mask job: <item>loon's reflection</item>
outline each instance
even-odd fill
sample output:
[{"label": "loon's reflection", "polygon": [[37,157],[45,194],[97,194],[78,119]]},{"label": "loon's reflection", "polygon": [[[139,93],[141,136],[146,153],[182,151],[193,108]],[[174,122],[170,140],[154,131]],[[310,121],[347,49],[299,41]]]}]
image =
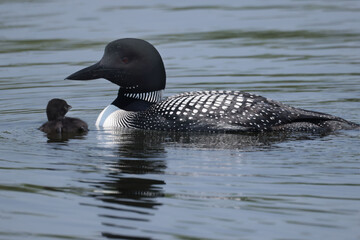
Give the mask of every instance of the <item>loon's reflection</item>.
[{"label": "loon's reflection", "polygon": [[252,149],[260,150],[281,142],[291,140],[299,140],[312,139],[326,135],[327,134],[313,134],[297,132],[275,132],[253,133],[230,134],[228,133],[221,134],[221,133],[214,134],[208,133],[189,133],[161,132],[140,130],[124,129],[113,129],[104,132],[108,133],[102,136],[107,138],[107,143],[117,145],[119,146],[118,151],[119,155],[130,157],[145,157],[143,158],[154,157],[158,152],[160,155],[165,153],[166,148],[173,147],[177,147],[193,149],[211,149],[209,150],[220,149],[245,150]]},{"label": "loon's reflection", "polygon": [[299,139],[312,138],[308,135],[274,134],[267,133],[259,134],[205,134],[171,133],[126,129],[108,130],[104,129],[98,132],[99,143],[112,151],[114,156],[111,160],[107,162],[105,180],[99,182],[94,185],[99,190],[91,195],[103,203],[97,206],[111,211],[101,214],[103,226],[112,227],[110,231],[104,231],[103,236],[110,238],[142,239],[147,237],[141,236],[141,229],[147,228],[145,224],[151,220],[151,217],[162,204],[160,199],[165,196],[163,176],[166,168],[167,160],[171,159],[166,150],[168,148],[183,148],[220,149],[259,150],[271,147],[274,143],[278,143],[292,138]]},{"label": "loon's reflection", "polygon": [[105,173],[106,171],[105,179],[94,184],[98,190],[91,194],[96,199],[102,202],[96,206],[104,209],[100,215],[102,223],[109,230],[101,232],[103,236],[108,238],[131,239],[147,239],[146,234],[141,234],[139,230],[142,226],[150,221],[151,217],[162,204],[158,199],[164,196],[164,191],[163,187],[166,183],[161,179],[166,168],[166,152],[164,146],[160,138],[154,138],[144,131],[132,131],[126,130],[110,131],[104,130],[97,133],[99,144],[112,151],[111,157],[106,159]]},{"label": "loon's reflection", "polygon": [[161,143],[148,136],[145,132],[138,131],[136,132],[123,131],[107,133],[101,136],[103,142],[108,145],[110,144],[114,145],[114,153],[116,158],[107,164],[107,172],[106,181],[102,181],[97,187],[102,190],[103,194],[95,197],[105,202],[117,203],[125,205],[130,205],[138,207],[153,208],[157,203],[152,199],[164,195],[160,186],[165,184],[163,180],[145,178],[147,174],[162,174],[166,166],[164,161],[165,157],[165,151]]}]

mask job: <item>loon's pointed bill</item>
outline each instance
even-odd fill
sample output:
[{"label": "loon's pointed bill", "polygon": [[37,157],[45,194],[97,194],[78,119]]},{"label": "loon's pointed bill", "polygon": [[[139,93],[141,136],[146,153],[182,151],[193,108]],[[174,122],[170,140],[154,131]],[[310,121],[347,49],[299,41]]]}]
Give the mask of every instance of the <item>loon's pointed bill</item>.
[{"label": "loon's pointed bill", "polygon": [[104,78],[120,86],[117,98],[101,112],[95,124],[104,127],[119,127],[168,131],[211,132],[250,132],[273,131],[304,131],[319,132],[359,128],[360,125],[332,115],[293,107],[261,96],[240,91],[200,91],[184,93],[162,100],[162,92],[165,88],[166,82],[166,75],[164,66],[161,56],[154,46],[141,39],[126,38],[113,41],[107,45],[103,56],[98,63],[70,75],[67,79],[80,80],[89,80],[99,78]]},{"label": "loon's pointed bill", "polygon": [[92,80],[100,78],[102,78],[103,73],[101,73],[101,71],[100,62],[80,70],[72,74],[65,78],[65,80]]},{"label": "loon's pointed bill", "polygon": [[120,83],[117,82],[118,76],[124,75],[125,73],[123,70],[103,64],[102,60],[90,66],[80,70],[72,74],[65,78],[65,80],[93,80],[97,79],[102,78],[106,79],[120,85],[124,87],[131,85],[131,84],[124,80]]}]

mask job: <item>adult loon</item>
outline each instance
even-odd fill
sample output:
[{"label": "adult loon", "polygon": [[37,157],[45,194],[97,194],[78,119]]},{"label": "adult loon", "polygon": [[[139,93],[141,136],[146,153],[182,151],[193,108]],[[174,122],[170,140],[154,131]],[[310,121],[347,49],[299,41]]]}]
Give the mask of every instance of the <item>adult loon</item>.
[{"label": "adult loon", "polygon": [[88,131],[88,127],[87,123],[77,118],[64,117],[65,115],[71,108],[70,104],[69,106],[66,101],[62,99],[54,98],[48,102],[46,110],[48,121],[42,125],[39,129],[44,132],[50,134],[54,133],[58,134],[63,133],[83,133]]},{"label": "adult loon", "polygon": [[88,80],[104,78],[119,86],[118,97],[101,112],[96,122],[96,126],[111,127],[119,127],[165,131],[196,132],[250,132],[273,131],[330,131],[342,129],[351,129],[359,127],[360,125],[328,114],[295,108],[261,96],[240,91],[198,91],[182,93],[162,100],[162,92],[165,88],[166,82],[166,77],[164,65],[160,55],[153,45],[141,39],[127,38],[113,41],[106,46],[104,54],[101,60],[93,65],[78,71],[66,78],[72,80]]}]

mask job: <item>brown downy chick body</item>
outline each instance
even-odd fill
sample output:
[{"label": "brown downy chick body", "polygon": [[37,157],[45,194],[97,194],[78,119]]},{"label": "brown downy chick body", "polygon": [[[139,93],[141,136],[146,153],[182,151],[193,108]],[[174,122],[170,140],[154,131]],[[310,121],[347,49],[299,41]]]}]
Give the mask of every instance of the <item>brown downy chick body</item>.
[{"label": "brown downy chick body", "polygon": [[87,123],[77,118],[65,117],[65,115],[71,108],[71,106],[67,104],[66,100],[56,98],[49,101],[46,110],[48,121],[42,125],[39,129],[46,133],[82,133],[88,131],[88,127]]}]

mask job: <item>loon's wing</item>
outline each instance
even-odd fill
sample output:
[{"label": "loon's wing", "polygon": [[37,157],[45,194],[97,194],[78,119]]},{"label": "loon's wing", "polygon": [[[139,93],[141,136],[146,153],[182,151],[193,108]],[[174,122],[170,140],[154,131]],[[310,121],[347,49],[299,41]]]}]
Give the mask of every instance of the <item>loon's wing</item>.
[{"label": "loon's wing", "polygon": [[195,92],[188,92],[170,97],[163,101],[153,105],[147,110],[138,115],[139,118],[137,122],[142,122],[140,128],[171,131],[226,131],[230,132],[243,131],[260,131],[283,130],[302,130],[313,129],[315,125],[321,127],[321,123],[328,121],[333,121],[346,122],[345,120],[331,115],[295,108],[257,95],[239,91],[199,91]]}]

